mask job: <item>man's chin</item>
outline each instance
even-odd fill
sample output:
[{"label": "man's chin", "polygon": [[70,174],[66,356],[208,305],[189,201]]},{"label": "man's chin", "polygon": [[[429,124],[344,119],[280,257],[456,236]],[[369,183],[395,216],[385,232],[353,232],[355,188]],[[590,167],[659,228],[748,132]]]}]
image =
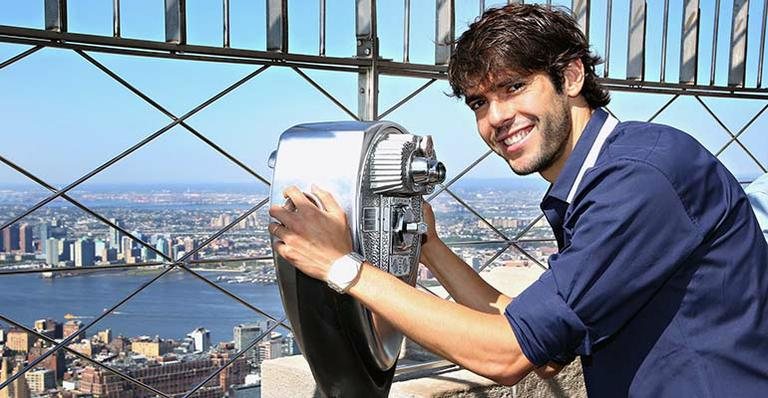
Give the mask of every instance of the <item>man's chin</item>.
[{"label": "man's chin", "polygon": [[538,172],[539,170],[535,167],[529,166],[531,165],[516,166],[511,163],[509,163],[509,165],[511,169],[516,175],[523,176],[529,175]]}]

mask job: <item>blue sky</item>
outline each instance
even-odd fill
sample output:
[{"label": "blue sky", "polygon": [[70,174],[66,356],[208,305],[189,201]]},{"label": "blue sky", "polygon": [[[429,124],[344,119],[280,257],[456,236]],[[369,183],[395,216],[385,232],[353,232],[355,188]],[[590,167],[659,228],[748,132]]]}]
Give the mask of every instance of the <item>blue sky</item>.
[{"label": "blue sky", "polygon": [[[168,123],[167,118],[72,51],[47,48],[0,71],[1,154],[57,186],[72,181]],[[188,123],[268,178],[266,160],[282,131],[298,123],[349,119],[345,114],[290,69],[274,67],[190,119]],[[251,177],[178,126],[85,184],[143,182],[250,182]],[[166,60],[92,53],[91,55],[177,115],[183,114],[217,92],[254,70],[254,66]],[[434,135],[439,157],[448,165],[449,178],[487,150],[476,134],[472,115],[462,103],[445,95],[450,89],[442,80],[387,117],[415,133]],[[656,120],[687,130],[712,151],[718,150],[729,138],[693,97],[681,97]],[[264,50],[265,44],[265,1],[231,0],[232,47]],[[123,0],[121,5],[123,37],[163,41],[163,0]],[[318,1],[289,0],[290,52],[315,54],[318,46]],[[327,55],[346,57],[354,55],[354,0],[328,0]],[[188,43],[217,46],[221,44],[221,1],[189,0],[188,5]],[[111,35],[112,1],[100,0],[69,0],[69,23],[71,32]],[[433,0],[412,0],[411,62],[432,63],[435,4]],[[378,24],[383,58],[402,59],[402,1],[378,1]],[[624,120],[647,119],[669,96],[615,93],[610,109]],[[42,28],[42,1],[0,0],[0,25]],[[703,101],[716,111],[728,127],[737,132],[766,102],[707,98]],[[614,1],[610,77],[625,77],[627,1]],[[663,0],[648,0],[647,71],[650,80],[658,79],[661,47]],[[309,70],[305,71],[350,108],[356,110],[356,74]],[[680,1],[670,1],[666,81],[677,80],[681,9]],[[382,77],[380,113],[425,82],[421,79]],[[699,81],[708,81],[714,1],[701,0],[702,18]],[[762,2],[753,1],[750,10],[747,84],[755,85]],[[722,0],[716,81],[721,84],[725,81],[732,0]],[[761,171],[737,145],[731,145],[720,158],[737,176],[751,178]],[[743,141],[764,165],[768,163],[765,135],[768,116],[762,116],[743,136]],[[604,55],[605,1],[593,1],[591,37],[594,50]],[[468,175],[472,178],[511,176],[511,172],[500,160],[490,157]],[[477,1],[456,0],[457,30],[462,32],[479,11]],[[0,164],[0,183],[24,183],[26,178]],[[0,62],[29,47],[0,42]]]}]

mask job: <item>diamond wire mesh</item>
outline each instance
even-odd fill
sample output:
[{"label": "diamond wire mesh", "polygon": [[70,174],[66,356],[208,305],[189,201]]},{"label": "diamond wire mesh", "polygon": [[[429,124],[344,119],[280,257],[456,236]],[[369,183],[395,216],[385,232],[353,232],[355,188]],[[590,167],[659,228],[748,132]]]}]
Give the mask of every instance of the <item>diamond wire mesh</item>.
[{"label": "diamond wire mesh", "polygon": [[[180,124],[197,137],[260,181],[268,185],[268,181],[183,121],[219,99],[265,70],[267,66],[262,67],[227,88],[180,118],[177,117],[94,59],[82,51],[74,50],[84,58],[174,121],[129,149],[59,191],[22,167],[15,164],[4,157],[0,157],[0,161],[54,193],[5,224],[2,229],[15,223],[57,197],[62,197],[82,210],[119,231],[153,252],[164,260],[161,264],[165,266],[165,270],[134,291],[80,329],[84,332],[175,268],[180,268],[253,311],[272,320],[274,324],[237,354],[184,396],[189,397],[259,342],[278,326],[282,326],[290,330],[290,326],[285,323],[285,318],[278,319],[211,281],[188,267],[191,258],[209,244],[269,202],[266,198],[209,237],[204,242],[175,261],[170,257],[69,196],[65,194],[91,177],[105,170],[124,157],[137,150],[176,124]],[[5,388],[38,364],[61,349],[72,351],[68,346],[80,333],[69,336],[29,363],[21,370],[0,384],[0,389]],[[151,387],[97,361],[90,361],[94,364],[116,374],[126,380],[163,396],[168,396]],[[0,64],[4,67],[22,59],[40,49],[35,47]],[[20,326],[26,331],[39,338],[41,334],[34,331],[7,317],[0,315],[0,318],[13,325]],[[78,269],[63,267],[55,271],[72,270]],[[126,269],[125,265],[111,268]],[[228,259],[218,259],[219,263]]]},{"label": "diamond wire mesh", "polygon": [[[215,97],[181,117],[177,117],[81,50],[75,50],[78,54],[174,121],[170,124],[119,156],[63,189],[58,190],[27,171],[4,158],[0,160],[52,192],[53,195],[4,225],[3,228],[16,222],[54,198],[59,197],[69,201],[108,225],[132,237],[130,233],[115,225],[105,218],[68,196],[66,192],[105,169],[177,124],[181,126],[261,182],[268,184],[267,180],[183,121],[267,68],[263,67],[243,80],[234,84]],[[448,183],[441,185],[438,189],[428,200],[432,200],[443,192],[451,196],[502,239],[503,246],[491,255],[477,271],[481,272],[511,247],[517,250],[543,268],[547,267],[518,243],[526,241],[525,237],[536,223],[540,221],[543,215],[536,217],[514,237],[510,238],[497,228],[485,217],[448,188],[492,153],[488,151],[466,168]],[[719,157],[732,143],[738,145],[744,152],[765,173],[766,168],[739,138],[768,108],[768,104],[758,112],[735,134],[720,119],[715,111],[703,101],[699,95],[695,97],[703,109],[714,118],[725,133],[729,135],[729,139],[715,154]],[[194,264],[195,260],[188,260],[194,253],[189,253],[183,260],[175,261],[158,252],[166,261],[156,264],[164,264],[169,267],[156,278],[121,301],[114,308],[122,304],[144,288],[175,267],[183,269],[251,309],[276,321],[272,328],[281,325],[287,327],[284,323],[285,318],[278,320],[255,307],[188,268],[188,264]],[[319,91],[352,118],[358,119],[351,111],[298,68],[292,68],[312,86]],[[425,84],[380,115],[384,117],[420,93],[436,80],[431,78]],[[24,58],[40,50],[42,46],[36,46],[0,64],[0,69]],[[242,219],[256,210],[267,202],[263,201],[215,235],[221,235]],[[649,121],[653,120],[678,98],[678,93],[659,108]],[[59,349],[70,350],[66,345],[69,341],[65,340],[47,352],[46,356]],[[130,380],[129,376],[121,375],[144,388],[151,388],[136,380]],[[33,367],[31,363],[14,377],[18,377]],[[555,239],[532,239],[528,241],[553,242]],[[186,395],[189,396],[203,386],[205,382],[197,386]],[[154,251],[154,248],[139,239],[134,240]],[[7,322],[19,326],[17,322],[5,317],[0,317]],[[205,244],[199,246],[195,252],[205,247],[213,239],[209,239]],[[226,368],[228,363],[221,367],[211,377]],[[13,379],[1,384],[0,388],[7,386]],[[252,346],[269,333],[265,332]],[[33,331],[38,338],[46,337]],[[109,367],[99,363],[98,365],[108,369]],[[216,259],[218,263],[227,259]],[[420,286],[431,293],[430,289]],[[616,115],[609,109],[612,115]]]},{"label": "diamond wire mesh", "polygon": [[[242,162],[183,121],[211,104],[259,73],[267,68],[267,65],[230,86],[221,93],[179,118],[83,51],[74,49],[78,54],[133,93],[173,120],[171,124],[162,129],[63,189],[58,190],[22,167],[1,156],[0,161],[52,192],[52,195],[7,222],[0,230],[17,222],[57,197],[61,197],[102,222],[124,234],[164,259],[165,262],[111,267],[104,267],[124,269],[128,267],[159,265],[169,266],[162,273],[132,292],[126,297],[80,330],[85,331],[171,270],[177,267],[189,273],[243,305],[275,322],[272,326],[249,345],[184,396],[189,397],[265,337],[278,326],[282,326],[290,330],[290,326],[285,323],[286,318],[278,319],[211,281],[188,267],[194,261],[187,261],[196,253],[205,248],[208,244],[264,205],[267,198],[210,237],[199,246],[180,259],[175,261],[155,248],[66,194],[70,190],[111,166],[124,157],[145,145],[158,136],[178,124],[260,181],[268,185],[268,181]],[[72,335],[50,349],[0,385],[0,389],[4,388],[49,356],[61,349],[72,351],[67,345],[77,336]],[[294,71],[355,120],[359,120],[349,109],[298,68],[292,67]],[[113,373],[126,380],[163,396],[168,396],[151,387],[97,361],[88,361]],[[385,114],[391,112],[428,87],[435,79],[431,80],[388,110]],[[0,68],[20,60],[42,48],[34,47],[0,64]],[[31,333],[38,338],[42,335],[1,314],[0,318]],[[61,267],[54,271],[58,272],[78,270],[71,267]],[[4,274],[13,274],[17,272],[0,272],[0,277]],[[228,259],[217,259],[216,262],[226,262]],[[48,269],[29,272],[46,272]],[[243,261],[240,257],[235,261]]]}]

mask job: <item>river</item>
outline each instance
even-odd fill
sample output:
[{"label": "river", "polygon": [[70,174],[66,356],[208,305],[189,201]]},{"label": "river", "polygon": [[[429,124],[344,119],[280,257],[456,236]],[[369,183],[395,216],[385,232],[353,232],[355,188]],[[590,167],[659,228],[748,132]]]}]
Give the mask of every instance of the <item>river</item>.
[{"label": "river", "polygon": [[[128,337],[144,335],[178,339],[200,326],[211,331],[211,342],[231,341],[233,337],[233,327],[239,324],[265,319],[255,312],[182,270],[174,270],[162,277],[86,331],[89,336],[109,327],[114,336],[122,335]],[[31,327],[36,319],[49,318],[64,322],[64,315],[68,313],[76,315],[86,325],[161,271],[153,270],[139,275],[128,273],[124,271],[46,279],[34,274],[0,276],[0,314]],[[278,286],[247,283],[239,284],[217,283],[247,302],[276,317],[282,317],[283,311]],[[220,273],[202,272],[204,276],[213,281]]]}]

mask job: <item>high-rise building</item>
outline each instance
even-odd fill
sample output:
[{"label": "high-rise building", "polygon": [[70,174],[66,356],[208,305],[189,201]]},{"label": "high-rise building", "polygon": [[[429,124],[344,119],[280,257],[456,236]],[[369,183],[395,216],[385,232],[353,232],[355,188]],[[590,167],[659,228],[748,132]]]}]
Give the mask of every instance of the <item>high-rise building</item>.
[{"label": "high-rise building", "polygon": [[[240,352],[251,344],[263,331],[262,325],[255,323],[249,324],[241,324],[234,327],[233,332],[234,343],[236,351]],[[256,346],[243,355],[250,363],[257,363],[258,359]]]},{"label": "high-rise building", "polygon": [[[6,357],[0,357],[0,384],[5,383],[11,375],[11,367],[9,359]],[[0,389],[0,398],[11,398],[10,389],[11,391],[11,386]]]},{"label": "high-rise building", "polygon": [[[10,396],[14,398],[30,398],[31,394],[25,378],[23,377],[18,377],[12,384],[12,388],[10,392]],[[14,369],[13,373],[15,374],[21,372],[23,368],[23,364],[18,364]]]},{"label": "high-rise building", "polygon": [[210,340],[210,332],[206,329],[202,328],[198,328],[188,334],[187,336],[194,340],[194,352],[203,352],[208,351],[211,345]]},{"label": "high-rise building", "polygon": [[156,242],[155,244],[155,248],[162,253],[168,256],[171,256],[170,243],[167,239],[163,237],[159,237]]},{"label": "high-rise building", "polygon": [[[191,252],[199,246],[198,242],[196,239],[189,237],[185,237],[183,241],[184,251],[185,253],[189,253]],[[195,253],[192,257],[191,260],[195,260],[199,259],[199,253]]]},{"label": "high-rise building", "polygon": [[71,349],[87,357],[93,357],[94,353],[98,353],[101,349],[102,345],[98,344],[94,344],[91,340],[86,340],[84,339],[77,343],[71,343],[69,346]]},{"label": "high-rise building", "polygon": [[59,240],[55,238],[51,237],[46,240],[43,245],[46,259],[46,263],[52,267],[58,266],[59,262]]},{"label": "high-rise building", "polygon": [[231,215],[227,213],[223,213],[216,217],[211,219],[211,224],[210,222],[211,227],[220,228],[224,227],[228,225],[232,222],[232,215]]},{"label": "high-rise building", "polygon": [[283,338],[283,352],[284,356],[288,356],[297,355],[301,354],[301,352],[294,336],[291,332],[287,336]]},{"label": "high-rise building", "polygon": [[98,340],[105,344],[109,344],[112,340],[112,333],[111,329],[106,329],[97,333]]},{"label": "high-rise building", "polygon": [[5,346],[11,350],[25,353],[29,351],[33,344],[36,338],[32,336],[25,331],[21,329],[15,328],[12,327],[8,332],[6,337],[6,342]]},{"label": "high-rise building", "polygon": [[122,236],[120,245],[121,251],[120,251],[123,255],[124,257],[129,256],[132,254],[132,250],[134,247],[133,239],[127,236]]},{"label": "high-rise building", "polygon": [[34,329],[39,332],[40,332],[46,329],[46,320],[44,319],[39,319],[34,322]]},{"label": "high-rise building", "polygon": [[40,319],[35,321],[34,327],[35,331],[44,335],[52,339],[58,338],[57,333],[57,328],[59,325],[55,320],[49,319]]},{"label": "high-rise building", "polygon": [[74,258],[75,266],[78,267],[84,267],[93,266],[95,263],[95,244],[91,239],[81,238],[75,242]]},{"label": "high-rise building", "polygon": [[59,239],[59,250],[58,248],[59,255],[59,261],[72,261],[72,241],[68,239]]},{"label": "high-rise building", "polygon": [[[49,369],[55,372],[57,380],[61,380],[63,377],[66,370],[65,359],[65,350],[58,350],[39,362],[37,366],[45,369]],[[26,357],[28,364],[46,353],[50,349],[51,345],[50,343],[44,343],[43,340],[37,340],[32,347]]]},{"label": "high-rise building", "polygon": [[78,334],[80,335],[73,341],[77,341],[85,338],[85,332],[79,331],[83,328],[83,323],[78,320],[72,319],[64,323],[63,330],[63,338],[66,338],[73,334]]},{"label": "high-rise building", "polygon": [[171,342],[157,338],[153,339],[143,338],[142,339],[138,339],[131,342],[131,350],[135,353],[143,355],[148,358],[155,358],[171,352],[173,347]]},{"label": "high-rise building", "polygon": [[283,338],[281,334],[277,332],[272,332],[269,338],[263,340],[258,344],[259,358],[259,362],[262,362],[266,360],[279,358],[283,356],[283,351],[282,347],[283,343]]},{"label": "high-rise building", "polygon": [[[244,358],[240,357],[235,360],[231,365],[227,366],[226,371],[221,372],[219,375],[219,385],[223,392],[227,392],[230,386],[243,384],[250,368],[247,362]],[[210,354],[211,361],[216,368],[220,368],[228,363],[234,355],[234,352],[228,351],[216,350]]]},{"label": "high-rise building", "polygon": [[9,252],[17,251],[20,249],[19,228],[19,224],[14,224],[2,230],[4,251]]},{"label": "high-rise building", "polygon": [[[109,231],[109,244],[111,248],[115,248],[118,252],[122,253],[122,240],[123,234],[119,230],[115,228],[110,226]],[[122,228],[123,226],[122,221],[112,217],[109,221],[115,225]]]},{"label": "high-rise building", "polygon": [[[85,367],[80,375],[79,384],[79,390],[88,395],[96,397],[129,398],[135,397],[132,384],[128,381],[111,372],[90,365]],[[158,388],[155,384],[153,387]]]},{"label": "high-rise building", "polygon": [[108,349],[113,352],[122,353],[128,352],[131,346],[131,341],[127,338],[120,335],[116,336],[118,337],[114,337],[108,345]]},{"label": "high-rise building", "polygon": [[19,246],[19,250],[23,253],[34,253],[35,251],[33,244],[33,229],[32,225],[26,223],[22,223],[19,229],[19,239],[20,237]]},{"label": "high-rise building", "polygon": [[48,390],[56,387],[56,381],[54,371],[47,369],[35,369],[27,372],[24,376],[30,391],[34,393],[42,393]]},{"label": "high-rise building", "polygon": [[156,259],[156,254],[154,251],[150,250],[148,246],[142,246],[140,250],[140,258],[144,261],[151,261]]},{"label": "high-rise building", "polygon": [[102,261],[107,261],[106,256],[107,256],[106,251],[108,249],[107,242],[101,239],[95,239],[94,241],[95,255],[97,257]]},{"label": "high-rise building", "polygon": [[38,238],[40,243],[42,255],[47,253],[47,247],[46,243],[49,237],[50,224],[48,222],[44,222],[38,225]]},{"label": "high-rise building", "polygon": [[111,262],[112,262],[117,260],[117,253],[118,255],[117,249],[114,248],[110,248],[105,251],[106,255],[106,261]]},{"label": "high-rise building", "polygon": [[182,244],[177,244],[173,246],[172,245],[173,257],[176,260],[180,260],[186,253]]}]

